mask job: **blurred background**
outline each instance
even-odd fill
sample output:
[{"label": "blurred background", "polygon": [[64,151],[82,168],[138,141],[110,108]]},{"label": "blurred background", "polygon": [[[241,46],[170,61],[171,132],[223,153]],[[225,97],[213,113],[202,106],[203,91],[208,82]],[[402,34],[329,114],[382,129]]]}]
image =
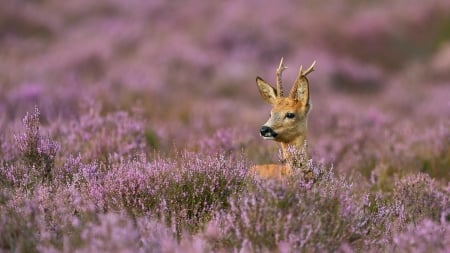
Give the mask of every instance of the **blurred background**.
[{"label": "blurred background", "polygon": [[5,129],[10,123],[19,121],[37,105],[41,111],[41,120],[46,124],[57,121],[77,120],[94,106],[104,114],[120,110],[135,113],[145,123],[147,139],[153,148],[164,153],[174,146],[186,146],[193,141],[212,135],[229,142],[228,146],[245,150],[251,161],[257,163],[277,160],[277,147],[276,143],[260,140],[258,128],[267,120],[270,108],[259,96],[255,83],[256,75],[274,83],[276,68],[282,56],[289,69],[284,72],[284,86],[289,90],[300,65],[309,66],[313,60],[317,61],[315,72],[309,75],[313,107],[309,123],[309,140],[313,159],[332,163],[343,170],[358,166],[364,175],[377,168],[384,159],[394,164],[398,157],[408,159],[420,170],[435,168],[436,177],[449,174],[441,169],[450,164],[449,132],[450,104],[450,0],[361,1],[355,0],[307,1],[280,0],[219,1],[109,0],[100,1],[84,0],[69,1],[41,0],[32,1],[3,0],[0,10],[0,129]]}]

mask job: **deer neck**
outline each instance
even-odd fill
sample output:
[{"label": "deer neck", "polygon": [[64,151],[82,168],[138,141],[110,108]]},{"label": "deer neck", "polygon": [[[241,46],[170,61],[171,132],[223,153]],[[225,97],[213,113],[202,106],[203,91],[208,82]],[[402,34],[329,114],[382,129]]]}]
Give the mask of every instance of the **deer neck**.
[{"label": "deer neck", "polygon": [[305,135],[297,137],[297,138],[292,141],[288,143],[281,143],[281,146],[283,158],[284,161],[292,161],[292,148],[293,148],[300,151],[304,148],[306,148],[305,153],[306,151],[306,156],[308,152],[307,147],[306,145],[305,147],[305,143],[306,137],[305,139],[306,132]]},{"label": "deer neck", "polygon": [[[299,137],[292,142],[288,143],[281,143],[281,145],[283,156],[283,160],[285,161],[285,165],[283,166],[286,170],[291,171],[294,169],[299,169],[302,174],[304,179],[308,181],[314,180],[314,174],[310,166],[307,164],[309,159],[307,145],[306,140],[304,136]],[[291,148],[295,148],[295,149],[300,151],[305,148],[304,152],[305,152],[303,157],[294,157],[292,156],[299,153],[293,154]]]}]

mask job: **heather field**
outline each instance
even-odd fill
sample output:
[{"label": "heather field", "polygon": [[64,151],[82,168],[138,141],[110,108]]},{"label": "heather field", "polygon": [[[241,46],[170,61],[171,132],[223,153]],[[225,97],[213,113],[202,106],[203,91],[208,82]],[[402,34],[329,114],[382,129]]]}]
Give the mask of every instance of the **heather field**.
[{"label": "heather field", "polygon": [[[0,10],[0,252],[328,252],[450,252],[450,2],[446,0],[355,1],[351,0],[313,1],[262,1],[66,0],[3,0]],[[263,180],[248,172],[253,164],[280,163],[279,145],[259,137],[259,128],[268,118],[270,107],[260,96],[254,79],[258,75],[273,83],[281,56],[289,68],[284,73],[284,85],[290,88],[300,65],[308,66],[316,59],[315,71],[308,75],[313,106],[308,122],[309,166],[314,172],[315,183],[305,182],[297,172],[282,181]]]}]

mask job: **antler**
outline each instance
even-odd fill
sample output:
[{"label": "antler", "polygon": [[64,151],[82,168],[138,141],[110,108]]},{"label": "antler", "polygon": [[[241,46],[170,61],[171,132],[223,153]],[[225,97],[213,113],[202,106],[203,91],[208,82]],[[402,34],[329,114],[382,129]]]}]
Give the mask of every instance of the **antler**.
[{"label": "antler", "polygon": [[303,73],[302,69],[302,65],[301,65],[299,70],[299,74],[297,78],[298,79],[302,77],[303,76],[305,76],[311,72],[314,71],[314,67],[316,62],[315,60],[310,67],[305,71]]},{"label": "antler", "polygon": [[302,64],[300,67],[298,76],[293,86],[289,95],[289,97],[293,98],[297,95],[296,94],[300,84],[301,86],[305,80],[306,83],[306,86],[304,90],[304,92],[307,92],[307,94],[309,100],[309,86],[308,82],[305,76],[315,70],[314,69],[314,68],[316,61],[314,61],[309,68],[305,71],[302,70]]},{"label": "antler", "polygon": [[279,66],[276,71],[276,77],[277,91],[277,95],[278,97],[282,97],[284,92],[283,89],[282,84],[282,80],[281,75],[282,77],[282,72],[287,68],[283,63],[283,58],[282,56]]}]

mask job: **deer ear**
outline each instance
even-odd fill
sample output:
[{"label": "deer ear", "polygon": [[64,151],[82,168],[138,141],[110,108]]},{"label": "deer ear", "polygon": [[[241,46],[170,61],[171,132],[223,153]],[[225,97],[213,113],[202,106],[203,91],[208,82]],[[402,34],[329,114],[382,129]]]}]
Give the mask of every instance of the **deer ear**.
[{"label": "deer ear", "polygon": [[266,102],[270,104],[274,104],[277,94],[276,90],[268,83],[261,78],[259,77],[256,78],[256,84],[257,82],[258,89],[262,97]]},{"label": "deer ear", "polygon": [[300,76],[296,81],[291,92],[291,97],[299,102],[305,106],[309,106],[309,84],[308,79],[304,76]]},{"label": "deer ear", "polygon": [[314,71],[314,67],[316,62],[315,60],[310,67],[308,69],[304,71],[302,70],[302,66],[300,66],[299,74],[293,86],[289,95],[290,98],[294,99],[299,102],[309,110],[310,106],[309,85],[308,78],[307,80],[306,75]]}]

